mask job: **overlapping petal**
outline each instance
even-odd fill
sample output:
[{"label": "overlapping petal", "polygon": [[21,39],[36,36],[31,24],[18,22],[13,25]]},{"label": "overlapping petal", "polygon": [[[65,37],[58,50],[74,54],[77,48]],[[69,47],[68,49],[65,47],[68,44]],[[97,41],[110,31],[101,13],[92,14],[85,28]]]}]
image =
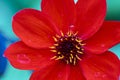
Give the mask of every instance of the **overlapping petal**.
[{"label": "overlapping petal", "polygon": [[59,29],[60,31],[61,29],[64,33],[67,32],[70,27],[74,24],[76,16],[75,7],[74,0],[42,0],[41,7],[42,5],[42,11],[44,12],[51,17],[51,19],[55,22]]},{"label": "overlapping petal", "polygon": [[73,66],[70,65],[70,74],[68,80],[86,80],[86,79],[83,74],[80,66],[79,65],[78,63],[77,65]]},{"label": "overlapping petal", "polygon": [[32,75],[30,79],[31,80],[67,80],[68,78],[69,73],[69,69],[67,65],[60,62],[61,63],[57,62],[59,63],[53,64],[39,71],[35,71]]},{"label": "overlapping petal", "polygon": [[32,9],[26,9],[22,10],[17,13],[15,14],[17,15],[14,15],[12,24],[13,28],[13,30],[20,39],[28,45],[32,47],[39,48],[47,47],[51,45],[52,45],[53,40],[52,40],[51,36],[52,38],[53,34],[54,36],[57,30],[53,22],[42,12]]},{"label": "overlapping petal", "polygon": [[120,62],[117,56],[115,55],[111,52],[107,52],[109,51],[106,52],[102,54],[99,54],[91,56],[88,57],[83,59],[84,60],[80,62],[81,69],[84,70],[82,71],[87,80],[118,80],[118,78],[120,74]]},{"label": "overlapping petal", "polygon": [[54,62],[49,59],[54,55],[47,49],[34,49],[27,46],[22,42],[17,42],[9,46],[5,52],[5,57],[7,57],[11,64],[16,68],[28,70],[34,70],[43,68],[47,66],[48,65],[52,64]]},{"label": "overlapping petal", "polygon": [[105,21],[102,26],[100,30],[93,36],[85,41],[86,45],[85,44],[85,49],[92,53],[96,53],[97,54],[105,52],[107,50],[118,43],[120,43],[120,22],[117,22],[113,21],[115,22],[111,21]]},{"label": "overlapping petal", "polygon": [[107,8],[106,4],[106,0],[78,0],[77,5],[76,3],[77,19],[75,27],[75,31],[79,31],[79,35],[82,39],[86,39],[90,37],[96,32],[97,32],[97,31],[101,26],[104,20],[106,12],[106,6]]}]

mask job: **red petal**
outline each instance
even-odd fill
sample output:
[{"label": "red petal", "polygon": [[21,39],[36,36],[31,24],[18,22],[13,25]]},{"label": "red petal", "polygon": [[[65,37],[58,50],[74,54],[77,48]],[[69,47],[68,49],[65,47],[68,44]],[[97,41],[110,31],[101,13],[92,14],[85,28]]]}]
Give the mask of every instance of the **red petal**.
[{"label": "red petal", "polygon": [[106,4],[106,0],[78,0],[78,1],[76,5],[77,11],[77,20],[76,24],[75,31],[79,31],[79,35],[80,35],[82,39],[85,39],[92,36],[96,31],[97,33],[98,28],[99,29],[103,22],[105,17],[106,11],[106,6],[107,8]]},{"label": "red petal", "polygon": [[17,36],[21,38],[20,39],[24,42],[25,42],[25,44],[29,45],[29,46],[37,48],[46,47],[50,46],[52,43],[51,37],[54,35],[55,35],[56,29],[55,31],[55,27],[52,23],[47,17],[48,16],[44,15],[45,14],[41,12],[33,9],[26,9],[19,11],[13,18],[13,29]]},{"label": "red petal", "polygon": [[120,22],[118,22],[106,21],[105,23],[104,21],[102,28],[93,36],[84,42],[86,43],[85,49],[93,53],[98,53],[96,54],[101,53],[102,53],[110,48],[116,44],[120,42]]},{"label": "red petal", "polygon": [[68,76],[68,74],[69,70],[68,72],[69,68],[65,65],[67,64],[59,63],[55,64],[57,65],[52,65],[43,69],[39,71],[35,71],[32,75],[30,79],[31,80],[67,80]]},{"label": "red petal", "polygon": [[61,30],[64,32],[68,31],[68,28],[74,24],[75,18],[76,16],[75,11],[75,7],[74,0],[42,0],[42,5],[41,3],[42,7],[42,11],[49,15],[53,20],[59,28]]},{"label": "red petal", "polygon": [[70,66],[70,72],[69,79],[67,80],[86,80],[83,74],[82,73],[81,67],[78,65],[74,65],[76,66]]},{"label": "red petal", "polygon": [[120,73],[120,62],[117,56],[115,55],[111,52],[105,52],[105,53],[97,55],[86,57],[88,58],[83,59],[80,63],[80,65],[83,71],[83,73],[87,80],[118,80]]},{"label": "red petal", "polygon": [[27,46],[22,42],[17,42],[9,46],[5,52],[5,55],[14,67],[17,68],[21,69],[34,70],[39,68],[40,69],[46,66],[51,64],[53,61],[50,61],[50,59],[53,55],[52,56],[53,52],[52,54],[48,49],[34,49]]}]

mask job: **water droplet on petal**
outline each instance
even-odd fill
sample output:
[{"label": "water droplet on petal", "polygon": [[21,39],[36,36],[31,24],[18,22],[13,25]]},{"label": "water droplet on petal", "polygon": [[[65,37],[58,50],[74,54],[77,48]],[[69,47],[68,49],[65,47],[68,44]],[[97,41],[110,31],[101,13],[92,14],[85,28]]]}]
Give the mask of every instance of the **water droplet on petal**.
[{"label": "water droplet on petal", "polygon": [[105,78],[107,75],[103,73],[99,72],[96,72],[95,75],[95,77]]},{"label": "water droplet on petal", "polygon": [[30,40],[28,40],[28,42],[33,42]]},{"label": "water droplet on petal", "polygon": [[101,73],[100,72],[96,72],[95,75],[95,77],[100,77]]},{"label": "water droplet on petal", "polygon": [[74,25],[70,25],[70,28],[76,27]]},{"label": "water droplet on petal", "polygon": [[104,49],[105,45],[106,44],[101,44],[101,48],[102,46]]},{"label": "water droplet on petal", "polygon": [[104,78],[108,75],[105,74],[103,74],[102,77]]},{"label": "water droplet on petal", "polygon": [[17,57],[17,61],[23,64],[27,64],[31,62],[30,61],[29,57],[24,54],[18,54]]}]

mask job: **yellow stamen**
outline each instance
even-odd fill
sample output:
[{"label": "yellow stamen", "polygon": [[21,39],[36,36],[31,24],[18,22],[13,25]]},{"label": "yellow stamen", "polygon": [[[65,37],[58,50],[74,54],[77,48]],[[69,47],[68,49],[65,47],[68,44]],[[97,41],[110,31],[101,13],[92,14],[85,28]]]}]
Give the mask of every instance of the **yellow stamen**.
[{"label": "yellow stamen", "polygon": [[55,48],[54,46],[52,46],[48,48],[52,49],[56,49]]},{"label": "yellow stamen", "polygon": [[73,54],[70,54],[70,55],[73,60]]},{"label": "yellow stamen", "polygon": [[75,39],[78,43],[82,42],[82,40],[76,39]]},{"label": "yellow stamen", "polygon": [[61,36],[64,36],[64,33],[61,31],[60,30]]},{"label": "yellow stamen", "polygon": [[63,41],[62,37],[60,40],[61,41]]},{"label": "yellow stamen", "polygon": [[65,40],[68,40],[66,37]]},{"label": "yellow stamen", "polygon": [[78,30],[74,35],[75,37],[78,33]]},{"label": "yellow stamen", "polygon": [[58,52],[55,50],[50,50],[50,51],[54,52]]},{"label": "yellow stamen", "polygon": [[60,36],[56,34],[56,37],[59,38],[60,38]]},{"label": "yellow stamen", "polygon": [[58,54],[61,54],[61,52],[58,52]]},{"label": "yellow stamen", "polygon": [[76,45],[76,48],[79,49],[81,48]]},{"label": "yellow stamen", "polygon": [[72,49],[70,52],[73,53]]},{"label": "yellow stamen", "polygon": [[54,60],[64,59],[62,58],[64,58],[63,54],[60,58],[60,56]]},{"label": "yellow stamen", "polygon": [[57,56],[54,56],[50,59],[54,59],[58,57]]},{"label": "yellow stamen", "polygon": [[77,54],[76,57],[78,60],[82,60],[81,59]]},{"label": "yellow stamen", "polygon": [[81,46],[87,45],[84,43],[85,44],[80,43]]},{"label": "yellow stamen", "polygon": [[70,61],[66,60],[67,64],[69,64],[69,62]]},{"label": "yellow stamen", "polygon": [[[55,34],[57,35],[53,36],[54,43],[55,41],[54,45],[49,47],[50,49],[50,51],[55,52],[52,54],[57,54],[51,58],[50,59],[60,60],[65,61],[66,64],[71,64],[76,65],[77,61],[82,60],[81,56],[82,56],[83,53],[84,55],[83,46],[85,45],[83,41],[82,43],[83,40],[77,36],[78,32],[79,31],[75,32],[75,33],[70,30],[66,33],[65,35],[63,30],[63,32],[61,31],[60,30],[60,34]],[[68,45],[68,47],[70,43],[70,48],[65,46]],[[64,51],[65,49],[69,50],[69,54],[68,51]]]},{"label": "yellow stamen", "polygon": [[81,50],[83,51],[85,49],[82,48]]},{"label": "yellow stamen", "polygon": [[73,63],[75,66],[76,62],[76,58],[74,58],[74,61]]},{"label": "yellow stamen", "polygon": [[55,44],[53,45],[58,46],[60,44]]},{"label": "yellow stamen", "polygon": [[72,59],[73,58],[69,57],[70,63],[72,63]]},{"label": "yellow stamen", "polygon": [[83,52],[79,51],[77,51],[78,53],[83,54]]},{"label": "yellow stamen", "polygon": [[74,39],[75,38],[72,38],[72,42]]},{"label": "yellow stamen", "polygon": [[58,41],[56,37],[53,36],[54,41],[57,42]]},{"label": "yellow stamen", "polygon": [[72,35],[72,32],[70,31],[68,31],[67,35],[70,36]]}]

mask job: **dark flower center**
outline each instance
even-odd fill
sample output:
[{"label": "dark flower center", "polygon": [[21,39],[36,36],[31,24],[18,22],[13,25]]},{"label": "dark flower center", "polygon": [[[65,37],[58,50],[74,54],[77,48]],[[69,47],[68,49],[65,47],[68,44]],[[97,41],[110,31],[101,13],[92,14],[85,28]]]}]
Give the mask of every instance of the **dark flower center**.
[{"label": "dark flower center", "polygon": [[68,32],[68,33],[64,35],[61,31],[61,35],[63,36],[59,36],[57,35],[54,37],[53,38],[55,42],[54,46],[52,46],[50,47],[52,52],[55,52],[57,54],[55,56],[50,59],[52,59],[65,61],[67,64],[71,64],[75,65],[79,59],[80,61],[83,54],[83,48],[84,44],[83,44],[81,39],[77,36],[77,33],[73,34],[72,32]]}]

